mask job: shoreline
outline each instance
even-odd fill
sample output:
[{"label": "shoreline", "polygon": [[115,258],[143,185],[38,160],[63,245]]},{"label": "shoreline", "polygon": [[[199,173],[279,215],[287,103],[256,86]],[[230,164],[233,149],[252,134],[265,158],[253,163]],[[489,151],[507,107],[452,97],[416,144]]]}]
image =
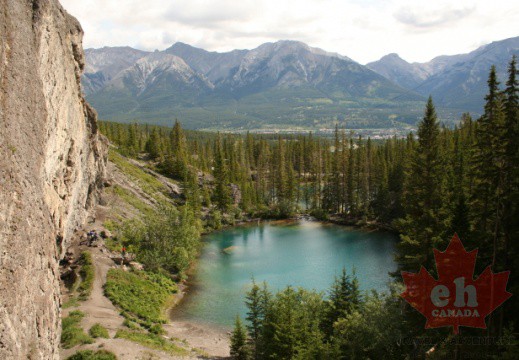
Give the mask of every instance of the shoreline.
[{"label": "shoreline", "polygon": [[186,319],[177,318],[174,314],[185,300],[188,295],[188,289],[193,288],[184,282],[178,284],[178,292],[174,295],[172,303],[166,310],[167,317],[168,321],[163,326],[169,335],[182,341],[187,343],[192,347],[200,350],[205,354],[210,354],[208,358],[213,359],[227,359],[230,355],[230,333],[232,329],[219,328],[210,324],[193,321]]}]

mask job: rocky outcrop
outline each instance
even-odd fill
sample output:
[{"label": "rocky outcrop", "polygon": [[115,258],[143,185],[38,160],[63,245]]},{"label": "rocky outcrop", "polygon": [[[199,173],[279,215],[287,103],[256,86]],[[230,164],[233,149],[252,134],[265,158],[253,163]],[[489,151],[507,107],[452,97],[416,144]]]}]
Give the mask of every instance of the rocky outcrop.
[{"label": "rocky outcrop", "polygon": [[74,233],[84,222],[96,200],[98,190],[103,181],[106,158],[106,147],[97,131],[97,118],[93,109],[83,99],[80,86],[80,78],[85,66],[82,47],[82,30],[79,23],[65,12],[57,0],[0,0],[0,359],[57,359],[60,330],[60,303],[58,277],[58,261],[63,249]]}]

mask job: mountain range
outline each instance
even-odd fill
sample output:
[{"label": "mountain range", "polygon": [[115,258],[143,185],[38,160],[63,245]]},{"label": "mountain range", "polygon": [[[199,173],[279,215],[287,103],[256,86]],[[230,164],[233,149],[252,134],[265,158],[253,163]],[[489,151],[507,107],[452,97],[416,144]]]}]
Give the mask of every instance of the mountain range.
[{"label": "mountain range", "polygon": [[494,42],[480,47],[471,53],[449,56],[439,56],[426,63],[409,63],[402,59],[396,54],[390,54],[383,57],[378,61],[367,64],[367,67],[371,69],[397,84],[425,96],[431,95],[436,103],[445,108],[456,108],[475,113],[481,113],[483,107],[484,97],[487,91],[487,82],[489,71],[492,65],[496,66],[498,77],[504,84],[506,80],[508,63],[514,55],[519,55],[519,36],[508,39]]},{"label": "mountain range", "polygon": [[332,53],[295,41],[282,41],[264,44],[252,50],[235,50],[223,53],[211,52],[178,42],[164,51],[147,52],[126,47],[110,47],[86,50],[86,70],[82,80],[84,93],[103,119],[121,121],[138,121],[168,125],[177,117],[187,128],[202,129],[301,129],[332,128],[335,123],[350,128],[404,128],[414,125],[421,117],[426,97],[433,96],[443,120],[454,121],[464,111],[481,112],[489,68],[494,63],[504,80],[507,64],[513,54],[519,54],[519,37],[488,44],[468,54],[438,57],[427,63],[409,63],[393,53],[364,66],[343,55]]}]

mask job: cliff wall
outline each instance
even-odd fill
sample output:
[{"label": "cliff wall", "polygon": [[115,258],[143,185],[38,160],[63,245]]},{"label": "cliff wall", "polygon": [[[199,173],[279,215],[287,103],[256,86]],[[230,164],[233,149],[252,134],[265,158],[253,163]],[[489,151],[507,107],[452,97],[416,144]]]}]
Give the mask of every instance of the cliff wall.
[{"label": "cliff wall", "polygon": [[61,253],[75,232],[84,222],[95,202],[104,177],[106,161],[106,144],[98,133],[96,114],[83,98],[80,86],[80,77],[84,68],[82,41],[83,32],[78,21],[66,13],[57,0],[0,0],[0,359],[58,359],[60,328],[60,304],[58,263]]}]

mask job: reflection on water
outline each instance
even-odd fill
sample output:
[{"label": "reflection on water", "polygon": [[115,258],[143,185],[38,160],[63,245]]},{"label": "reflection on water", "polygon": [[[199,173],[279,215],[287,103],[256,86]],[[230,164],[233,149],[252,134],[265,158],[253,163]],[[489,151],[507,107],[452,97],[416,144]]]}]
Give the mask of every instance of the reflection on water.
[{"label": "reflection on water", "polygon": [[388,272],[394,271],[396,267],[393,260],[395,237],[387,233],[367,232],[316,222],[300,222],[288,224],[268,224],[237,228],[213,234],[206,238],[206,245],[203,251],[186,300],[172,313],[175,318],[212,324],[226,327],[232,325],[236,314],[244,315],[246,311],[244,304],[245,293],[250,289],[252,276],[258,282],[268,282],[272,290],[278,290],[288,285],[299,286],[320,291],[326,291],[336,275],[345,267],[349,273],[355,267],[361,289],[366,290],[375,289],[381,291],[386,290],[389,279]]}]

